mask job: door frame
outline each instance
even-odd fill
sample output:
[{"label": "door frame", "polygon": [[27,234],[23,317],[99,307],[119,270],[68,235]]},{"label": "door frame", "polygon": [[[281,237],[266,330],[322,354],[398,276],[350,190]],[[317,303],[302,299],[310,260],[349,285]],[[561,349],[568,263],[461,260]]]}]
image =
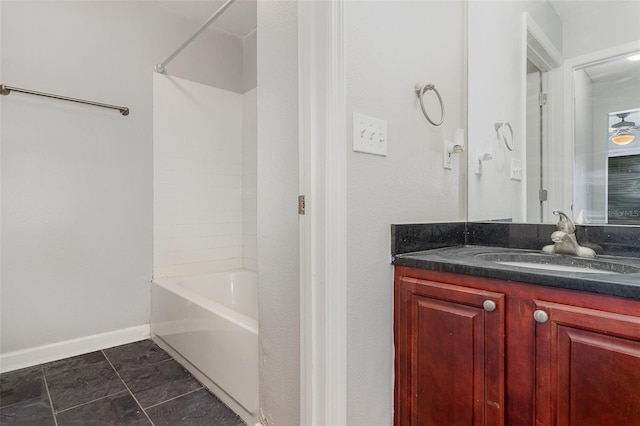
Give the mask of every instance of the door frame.
[{"label": "door frame", "polygon": [[347,424],[346,331],[347,245],[347,204],[346,200],[347,154],[344,44],[344,0],[335,0],[330,2],[303,1],[298,3],[299,142],[300,194],[305,195],[305,214],[299,216],[300,248],[300,409],[301,425]]},{"label": "door frame", "polygon": [[[541,71],[542,91],[549,97],[548,102],[541,106],[541,126],[540,131],[542,155],[540,159],[542,167],[542,179],[541,183],[549,192],[547,201],[541,210],[542,218],[536,218],[532,221],[545,223],[549,220],[554,220],[550,211],[558,207],[558,200],[563,200],[563,194],[555,188],[562,188],[557,180],[564,176],[557,176],[549,171],[558,170],[553,162],[559,157],[551,140],[551,135],[554,131],[551,121],[558,103],[561,93],[556,79],[562,77],[560,70],[564,60],[561,53],[528,12],[523,12],[523,19],[525,51],[525,61],[529,60]],[[524,200],[523,211],[528,222],[532,219],[527,217],[528,209],[527,205],[530,182],[525,179]],[[526,99],[526,73],[522,84],[525,89],[524,99]],[[523,123],[527,123],[525,107]]]}]

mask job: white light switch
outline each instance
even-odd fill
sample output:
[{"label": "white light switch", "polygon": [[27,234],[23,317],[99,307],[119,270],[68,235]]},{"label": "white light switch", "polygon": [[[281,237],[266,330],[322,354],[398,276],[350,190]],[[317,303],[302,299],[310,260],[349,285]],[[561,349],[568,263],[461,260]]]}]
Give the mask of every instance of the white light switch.
[{"label": "white light switch", "polygon": [[356,113],[353,113],[353,151],[385,156],[387,155],[387,121]]}]

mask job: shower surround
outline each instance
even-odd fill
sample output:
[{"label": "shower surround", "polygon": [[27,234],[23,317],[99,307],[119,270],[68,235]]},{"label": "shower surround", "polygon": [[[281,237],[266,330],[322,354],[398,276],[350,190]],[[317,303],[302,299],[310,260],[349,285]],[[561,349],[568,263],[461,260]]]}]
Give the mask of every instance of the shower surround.
[{"label": "shower surround", "polygon": [[[151,337],[168,351],[208,388],[246,421],[253,424],[257,419],[258,389],[258,335],[256,257],[256,140],[256,89],[240,94],[162,74],[154,74],[154,259],[151,307]],[[252,306],[251,314],[233,311],[244,305]],[[251,277],[251,283],[243,286],[241,277]],[[196,283],[196,290],[185,283]],[[224,293],[230,297],[217,297]]]},{"label": "shower surround", "polygon": [[256,89],[240,94],[166,75],[154,74],[154,278],[204,274],[243,268],[256,271],[256,211],[255,154],[256,150],[255,117]]}]

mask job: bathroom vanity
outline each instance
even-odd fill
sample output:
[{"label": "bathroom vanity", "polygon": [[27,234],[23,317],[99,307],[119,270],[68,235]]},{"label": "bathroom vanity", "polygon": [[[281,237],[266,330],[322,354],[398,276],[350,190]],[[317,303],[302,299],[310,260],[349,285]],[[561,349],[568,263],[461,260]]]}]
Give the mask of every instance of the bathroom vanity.
[{"label": "bathroom vanity", "polygon": [[[469,227],[466,223],[461,245],[394,255],[395,274],[394,291],[395,375],[395,425],[640,425],[640,258],[599,256],[597,269],[578,260],[576,269],[549,270],[540,264],[528,267],[525,262],[540,262],[537,251],[512,248],[469,245]],[[450,240],[460,233],[454,224],[442,234]],[[431,229],[427,239],[432,242],[443,236],[433,234]],[[527,260],[514,265],[515,255]],[[567,264],[566,256],[558,261]],[[391,230],[394,237],[402,233]]]}]

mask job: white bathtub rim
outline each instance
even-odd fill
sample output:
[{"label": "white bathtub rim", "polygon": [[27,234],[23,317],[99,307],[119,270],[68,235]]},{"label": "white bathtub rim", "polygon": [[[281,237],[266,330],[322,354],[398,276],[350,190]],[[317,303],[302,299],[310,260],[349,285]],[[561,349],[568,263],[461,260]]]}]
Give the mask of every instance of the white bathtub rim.
[{"label": "white bathtub rim", "polygon": [[[176,284],[182,287],[186,287],[191,291],[199,294],[205,298],[211,300],[258,321],[258,314],[257,273],[244,270],[234,270],[227,272],[179,278],[175,280]],[[235,302],[239,302],[237,307]]]},{"label": "white bathtub rim", "polygon": [[255,272],[239,269],[209,274],[191,275],[159,279],[155,279],[151,282],[179,296],[184,299],[196,304],[202,308],[212,312],[216,312],[232,323],[252,333],[258,335],[258,321],[246,315],[225,306],[217,302],[207,298],[192,290],[187,287],[178,285],[178,281],[191,278],[202,278],[210,275],[219,274],[225,274],[235,272],[249,272],[255,275]]},{"label": "white bathtub rim", "polygon": [[175,283],[163,283],[153,282],[158,286],[206,310],[220,315],[233,324],[257,335],[258,333],[258,321],[223,305],[211,300]]}]

